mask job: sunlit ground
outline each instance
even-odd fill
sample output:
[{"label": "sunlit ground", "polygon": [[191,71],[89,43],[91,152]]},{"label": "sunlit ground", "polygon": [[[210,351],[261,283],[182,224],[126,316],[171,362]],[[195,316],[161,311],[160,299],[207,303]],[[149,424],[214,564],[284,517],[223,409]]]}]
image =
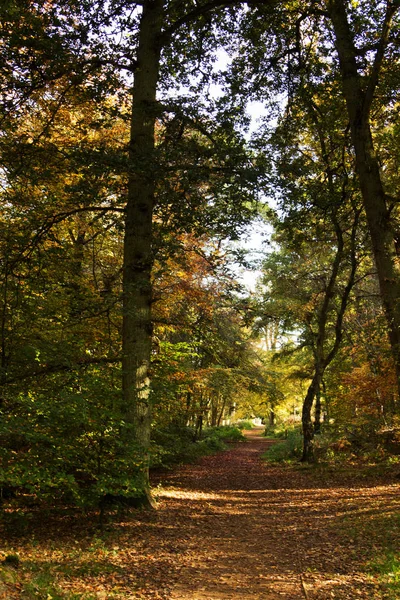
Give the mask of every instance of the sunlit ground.
[{"label": "sunlit ground", "polygon": [[16,556],[18,564],[2,563],[0,583],[0,598],[5,600],[24,599],[65,600],[124,599],[171,600],[247,600],[251,598],[271,600],[385,599],[377,578],[367,566],[388,546],[398,551],[400,538],[400,503],[399,484],[389,481],[361,482],[348,476],[346,482],[318,483],[312,471],[300,471],[294,468],[263,467],[251,443],[217,457],[204,458],[199,465],[190,465],[168,475],[155,489],[158,508],[154,514],[134,511],[111,515],[113,523],[100,532],[96,515],[44,514],[33,509],[25,512],[10,508],[2,517],[2,558]]}]

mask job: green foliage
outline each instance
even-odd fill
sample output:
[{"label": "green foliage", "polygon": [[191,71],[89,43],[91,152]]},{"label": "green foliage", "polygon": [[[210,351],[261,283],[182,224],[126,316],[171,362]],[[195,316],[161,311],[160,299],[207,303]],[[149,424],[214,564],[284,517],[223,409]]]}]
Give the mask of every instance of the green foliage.
[{"label": "green foliage", "polygon": [[105,494],[116,494],[130,497],[140,495],[142,489],[140,473],[143,459],[132,445],[128,454],[126,450],[128,431],[121,418],[119,391],[111,385],[113,373],[93,369],[76,377],[71,375],[62,387],[50,387],[45,391],[21,393],[12,403],[6,405],[0,423],[1,450],[0,487],[13,489],[20,493],[50,501],[62,501],[88,507],[97,506]]},{"label": "green foliage", "polygon": [[220,440],[224,442],[229,442],[242,441],[245,439],[239,428],[235,426],[220,426],[222,427],[207,428],[203,435],[205,440],[215,438]]},{"label": "green foliage", "polygon": [[190,461],[196,458],[195,432],[193,428],[179,425],[172,423],[167,428],[157,428],[152,431],[152,439],[153,441],[151,455],[151,467],[171,467],[172,465]]},{"label": "green foliage", "polygon": [[241,421],[237,423],[237,427],[241,430],[250,430],[254,428],[254,424],[250,421]]},{"label": "green foliage", "polygon": [[212,427],[205,428],[200,439],[195,439],[195,432],[193,428],[173,425],[166,429],[159,429],[153,432],[153,436],[154,442],[151,461],[153,467],[170,467],[176,464],[194,461],[201,456],[211,454],[226,449],[226,443],[243,441],[244,437],[240,430],[236,427],[232,426]]},{"label": "green foliage", "polygon": [[[286,3],[279,12],[263,6],[247,11],[240,6],[212,14],[213,28],[203,14],[185,23],[184,7],[169,1],[165,7],[162,61],[156,114],[150,111],[145,120],[157,118],[156,151],[150,159],[139,147],[134,161],[129,158],[129,127],[131,102],[130,58],[137,55],[141,15],[100,2],[93,13],[93,2],[24,3],[8,0],[0,10],[3,21],[1,92],[5,99],[1,145],[2,171],[0,233],[0,485],[36,499],[66,501],[87,507],[97,506],[104,495],[135,496],[142,491],[143,452],[131,442],[136,432],[125,423],[121,397],[121,370],[109,367],[106,359],[121,357],[122,296],[124,217],[129,174],[145,165],[149,187],[157,192],[147,208],[155,210],[151,243],[155,258],[152,276],[154,334],[152,375],[153,431],[152,465],[170,465],[222,448],[226,439],[238,440],[238,431],[208,429],[196,440],[202,424],[218,424],[234,413],[245,418],[253,414],[278,422],[282,405],[298,423],[298,408],[317,355],[329,357],[344,333],[349,347],[337,363],[337,380],[327,385],[322,407],[336,426],[335,434],[316,438],[319,455],[333,460],[344,452],[389,452],[399,441],[379,431],[383,418],[399,410],[393,369],[382,360],[386,328],[369,329],[377,315],[378,294],[364,222],[352,241],[352,214],[359,211],[360,195],[337,60],[332,53],[332,31],[319,11],[311,11],[305,20],[302,3]],[[261,190],[275,195],[281,210],[269,215],[275,226],[275,243],[264,263],[264,280],[259,302],[247,299],[231,274],[222,237],[235,239],[255,213],[255,199]],[[394,100],[399,85],[396,37],[388,36],[389,62],[381,64],[380,95],[374,98],[374,142],[383,170],[390,231],[398,231],[398,146],[398,112]],[[363,36],[375,39],[383,2],[370,9],[353,2],[352,16],[358,48],[365,47]],[[284,371],[267,369],[263,354],[250,336],[254,321],[271,354],[291,345],[293,363]],[[271,111],[249,146],[244,133],[250,122],[245,109],[249,97],[262,100]],[[352,249],[361,260],[355,300],[342,323],[343,293],[352,271]],[[288,439],[270,450],[276,456],[297,456],[296,434],[289,431]],[[218,72],[218,48],[229,40],[229,64]],[[218,100],[206,93],[213,78],[221,87]],[[374,63],[372,48],[363,57],[365,74]],[[285,66],[282,49],[294,47]],[[125,420],[131,418],[130,403],[125,404]],[[110,22],[121,35],[108,35]],[[336,277],[329,276],[337,255]],[[150,347],[150,322],[144,333]],[[288,385],[288,370],[298,373]],[[244,51],[231,53],[232,42]]]},{"label": "green foliage", "polygon": [[264,433],[265,437],[271,438],[282,439],[286,439],[288,434],[288,429],[290,429],[287,424],[286,422],[280,422],[282,423],[272,426],[267,426],[265,429]]},{"label": "green foliage", "polygon": [[268,461],[273,462],[282,462],[286,461],[297,460],[301,457],[302,451],[302,436],[300,430],[297,428],[287,431],[286,439],[280,442],[275,443],[264,453],[263,458]]},{"label": "green foliage", "polygon": [[369,569],[373,574],[378,576],[379,581],[387,593],[385,597],[389,600],[397,600],[400,596],[400,553],[388,550],[385,554],[378,559],[376,559],[368,565]]}]

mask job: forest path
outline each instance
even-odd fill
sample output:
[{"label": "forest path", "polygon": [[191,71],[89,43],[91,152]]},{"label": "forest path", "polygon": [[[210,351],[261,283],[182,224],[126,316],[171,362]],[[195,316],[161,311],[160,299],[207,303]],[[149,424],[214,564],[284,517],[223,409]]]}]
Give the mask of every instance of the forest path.
[{"label": "forest path", "polygon": [[160,518],[165,510],[168,514],[166,528],[172,520],[176,556],[176,577],[169,596],[172,600],[255,600],[286,600],[369,599],[382,597],[373,579],[361,571],[358,552],[362,551],[352,539],[344,538],[338,530],[362,514],[367,518],[387,509],[392,501],[397,505],[398,496],[392,486],[366,486],[344,487],[318,484],[310,473],[283,467],[267,465],[261,461],[261,455],[273,442],[262,437],[262,432],[258,429],[246,433],[247,441],[223,453],[201,459],[198,463],[184,466],[163,480],[159,498]]},{"label": "forest path", "polygon": [[[263,438],[259,429],[246,433],[247,441],[239,443],[227,450],[166,473],[151,474],[158,507],[156,511],[114,510],[101,533],[98,528],[98,515],[60,509],[44,512],[38,507],[22,510],[4,509],[0,525],[0,600],[63,599],[106,600],[385,600],[389,598],[366,569],[368,562],[389,547],[395,552],[400,546],[400,487],[397,468],[390,472],[370,473],[363,465],[352,465],[336,470],[267,464],[260,457],[273,442]],[[9,555],[19,557],[19,568],[5,565],[4,558]]]}]

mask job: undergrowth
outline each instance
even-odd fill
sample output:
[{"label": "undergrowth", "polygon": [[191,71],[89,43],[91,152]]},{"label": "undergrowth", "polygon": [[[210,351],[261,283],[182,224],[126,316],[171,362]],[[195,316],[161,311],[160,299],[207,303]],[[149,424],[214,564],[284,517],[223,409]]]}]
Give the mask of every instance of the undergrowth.
[{"label": "undergrowth", "polygon": [[35,563],[28,563],[19,565],[18,570],[7,566],[0,566],[0,598],[7,598],[9,597],[1,594],[7,594],[9,590],[16,586],[24,600],[95,600],[94,594],[77,594],[64,591],[59,587],[56,581],[56,574],[54,569],[40,567]]},{"label": "undergrowth", "polygon": [[297,461],[300,459],[302,452],[302,437],[300,429],[296,428],[297,429],[292,429],[285,432],[286,437],[280,441],[278,441],[269,448],[263,455],[263,459],[270,462],[284,462]]},{"label": "undergrowth", "polygon": [[172,426],[166,429],[161,429],[154,432],[153,439],[152,467],[162,467],[167,468],[175,466],[177,464],[191,462],[202,456],[225,450],[227,443],[243,441],[245,439],[240,429],[234,426],[209,427],[204,429],[201,435],[200,439],[196,439],[195,432],[192,428],[186,427]]},{"label": "undergrowth", "polygon": [[[336,431],[325,426],[321,433],[315,435],[313,442],[315,463],[323,469],[325,466],[339,471],[357,465],[364,467],[359,477],[364,477],[368,474],[375,475],[390,473],[395,469],[400,470],[400,446],[378,432],[373,435],[369,430],[354,430],[350,432]],[[282,426],[276,426],[272,428],[267,428],[265,432],[266,437],[277,440],[267,451],[263,456],[264,460],[271,462],[296,462],[301,458],[303,438],[300,427],[286,428]]]},{"label": "undergrowth", "polygon": [[245,421],[240,421],[237,423],[237,427],[241,430],[250,430],[254,428],[254,426],[253,422],[247,420]]}]

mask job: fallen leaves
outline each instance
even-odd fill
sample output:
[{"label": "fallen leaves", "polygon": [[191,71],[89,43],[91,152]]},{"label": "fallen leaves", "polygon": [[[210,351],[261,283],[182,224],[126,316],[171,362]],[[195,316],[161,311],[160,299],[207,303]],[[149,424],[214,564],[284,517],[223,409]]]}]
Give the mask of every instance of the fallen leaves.
[{"label": "fallen leaves", "polygon": [[[322,482],[309,470],[264,465],[259,458],[270,442],[259,437],[219,455],[202,458],[197,464],[184,466],[166,476],[156,475],[158,510],[154,513],[131,511],[119,516],[115,513],[111,527],[99,535],[93,515],[78,517],[74,514],[48,515],[46,521],[40,521],[41,513],[29,516],[29,525],[16,535],[3,523],[4,554],[18,554],[21,560],[17,570],[2,566],[0,578],[0,599],[9,600],[41,598],[96,600],[244,600],[261,597],[265,600],[326,600],[330,598],[341,600],[364,598],[379,600],[385,597],[376,580],[365,572],[365,562],[382,547],[382,519],[395,519],[399,509],[399,485],[391,481],[364,481],[356,486],[354,481],[331,478]],[[400,540],[400,526],[391,528],[392,543]],[[29,589],[39,590],[30,595]]]}]

